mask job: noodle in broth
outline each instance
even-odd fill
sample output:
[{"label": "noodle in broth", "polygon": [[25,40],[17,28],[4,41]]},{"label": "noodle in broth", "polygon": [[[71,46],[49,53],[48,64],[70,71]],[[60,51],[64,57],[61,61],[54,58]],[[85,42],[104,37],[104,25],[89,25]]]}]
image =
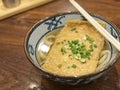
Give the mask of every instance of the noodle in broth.
[{"label": "noodle in broth", "polygon": [[[109,48],[105,49],[107,48],[104,48],[101,53],[100,56],[97,68],[96,67],[96,71],[102,71],[107,65],[110,59],[110,55],[111,56]],[[61,30],[59,29],[52,31],[52,33],[49,33],[51,34],[45,36],[44,43],[48,45],[48,47],[51,47],[53,44],[55,40],[57,33],[53,31],[55,31],[59,32]],[[47,56],[47,52],[46,54],[42,52],[39,50],[37,50],[37,54],[38,52],[37,56],[38,60],[41,66],[41,62],[43,64]],[[105,46],[108,47],[107,43],[105,43]],[[39,45],[38,44],[38,46],[39,46]]]},{"label": "noodle in broth", "polygon": [[[48,54],[50,49],[54,43],[55,39],[56,39],[56,35],[58,34],[61,29],[62,28],[55,30],[54,30],[49,33],[46,34],[42,40],[40,40],[40,41],[37,48],[37,53],[36,51],[37,58],[39,62],[40,65],[42,66],[46,60]],[[109,47],[107,41],[104,46],[105,47],[101,52],[99,57],[98,64],[96,68],[96,72],[99,71],[103,70],[108,64],[111,54],[109,48],[105,48],[108,47]],[[49,48],[47,50],[43,48]],[[61,67],[61,65],[58,66]],[[72,66],[75,67],[75,66],[76,65]]]}]

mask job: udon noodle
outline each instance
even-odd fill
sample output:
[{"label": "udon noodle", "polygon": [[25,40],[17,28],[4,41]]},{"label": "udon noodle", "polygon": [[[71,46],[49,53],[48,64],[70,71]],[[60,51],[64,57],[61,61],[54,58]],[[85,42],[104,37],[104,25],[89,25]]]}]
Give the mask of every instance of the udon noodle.
[{"label": "udon noodle", "polygon": [[101,53],[100,58],[98,64],[98,68],[97,66],[96,71],[100,71],[104,69],[107,65],[110,59],[111,53],[110,55],[110,50],[103,50]]}]

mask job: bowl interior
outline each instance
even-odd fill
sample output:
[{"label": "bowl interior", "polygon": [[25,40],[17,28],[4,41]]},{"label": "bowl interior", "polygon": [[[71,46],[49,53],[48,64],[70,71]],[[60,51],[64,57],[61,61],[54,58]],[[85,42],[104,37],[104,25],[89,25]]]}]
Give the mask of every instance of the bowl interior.
[{"label": "bowl interior", "polygon": [[[59,31],[59,28],[63,27],[66,23],[66,21],[71,20],[77,19],[86,20],[80,13],[74,12],[69,12],[67,13],[59,14],[45,19],[40,21],[34,26],[33,27],[28,34],[26,38],[25,45],[25,50],[27,54],[27,55],[33,64],[37,67],[41,69],[40,65],[42,61],[38,60],[37,53],[36,53],[39,47],[40,48],[44,48],[43,50],[44,54],[48,54],[47,53],[50,48],[50,46],[46,45],[44,42],[44,37],[50,33],[52,32],[57,33],[56,31]],[[114,37],[119,41],[120,41],[120,38],[118,30],[115,25],[114,26],[111,22],[100,16],[91,14],[91,15],[95,20],[99,21],[103,21],[106,25],[106,30]],[[107,42],[106,42],[111,51],[111,56],[109,60],[107,65],[106,65],[104,69],[107,68],[113,64],[117,59],[119,53],[116,49],[111,43]],[[101,71],[103,70],[98,70]]]}]

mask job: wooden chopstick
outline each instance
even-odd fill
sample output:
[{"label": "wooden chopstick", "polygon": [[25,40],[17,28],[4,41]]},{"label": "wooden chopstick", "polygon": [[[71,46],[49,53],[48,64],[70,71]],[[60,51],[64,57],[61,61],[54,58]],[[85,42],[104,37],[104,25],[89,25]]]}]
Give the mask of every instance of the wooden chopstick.
[{"label": "wooden chopstick", "polygon": [[88,20],[101,34],[110,42],[116,47],[116,50],[117,48],[120,52],[120,44],[112,35],[107,32],[107,30],[106,30],[95,20],[80,6],[75,0],[69,0],[74,7]]}]

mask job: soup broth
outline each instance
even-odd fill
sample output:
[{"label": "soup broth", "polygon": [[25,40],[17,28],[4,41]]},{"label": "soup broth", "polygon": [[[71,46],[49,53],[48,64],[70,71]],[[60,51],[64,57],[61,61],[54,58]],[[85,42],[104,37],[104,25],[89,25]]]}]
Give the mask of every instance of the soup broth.
[{"label": "soup broth", "polygon": [[58,34],[62,28],[63,27],[59,28],[58,28],[47,33],[40,39],[38,45],[37,46],[36,53],[37,59],[40,65],[42,65],[46,59],[48,53],[51,47],[55,40],[56,35],[58,35]]},{"label": "soup broth", "polygon": [[[86,21],[77,20],[69,21],[65,27],[53,30],[50,32],[44,35],[42,39],[39,41],[36,52],[37,58],[38,61],[40,65],[44,70],[57,75],[64,76],[78,76],[83,75],[90,74],[103,69],[106,65],[106,64],[109,60],[110,56],[110,51],[109,53],[108,47],[109,45],[105,42],[104,44],[104,39],[95,29],[91,24]],[[104,26],[106,26],[102,23],[99,23]],[[104,52],[101,54],[102,50]],[[104,50],[107,49],[107,51]]]}]

